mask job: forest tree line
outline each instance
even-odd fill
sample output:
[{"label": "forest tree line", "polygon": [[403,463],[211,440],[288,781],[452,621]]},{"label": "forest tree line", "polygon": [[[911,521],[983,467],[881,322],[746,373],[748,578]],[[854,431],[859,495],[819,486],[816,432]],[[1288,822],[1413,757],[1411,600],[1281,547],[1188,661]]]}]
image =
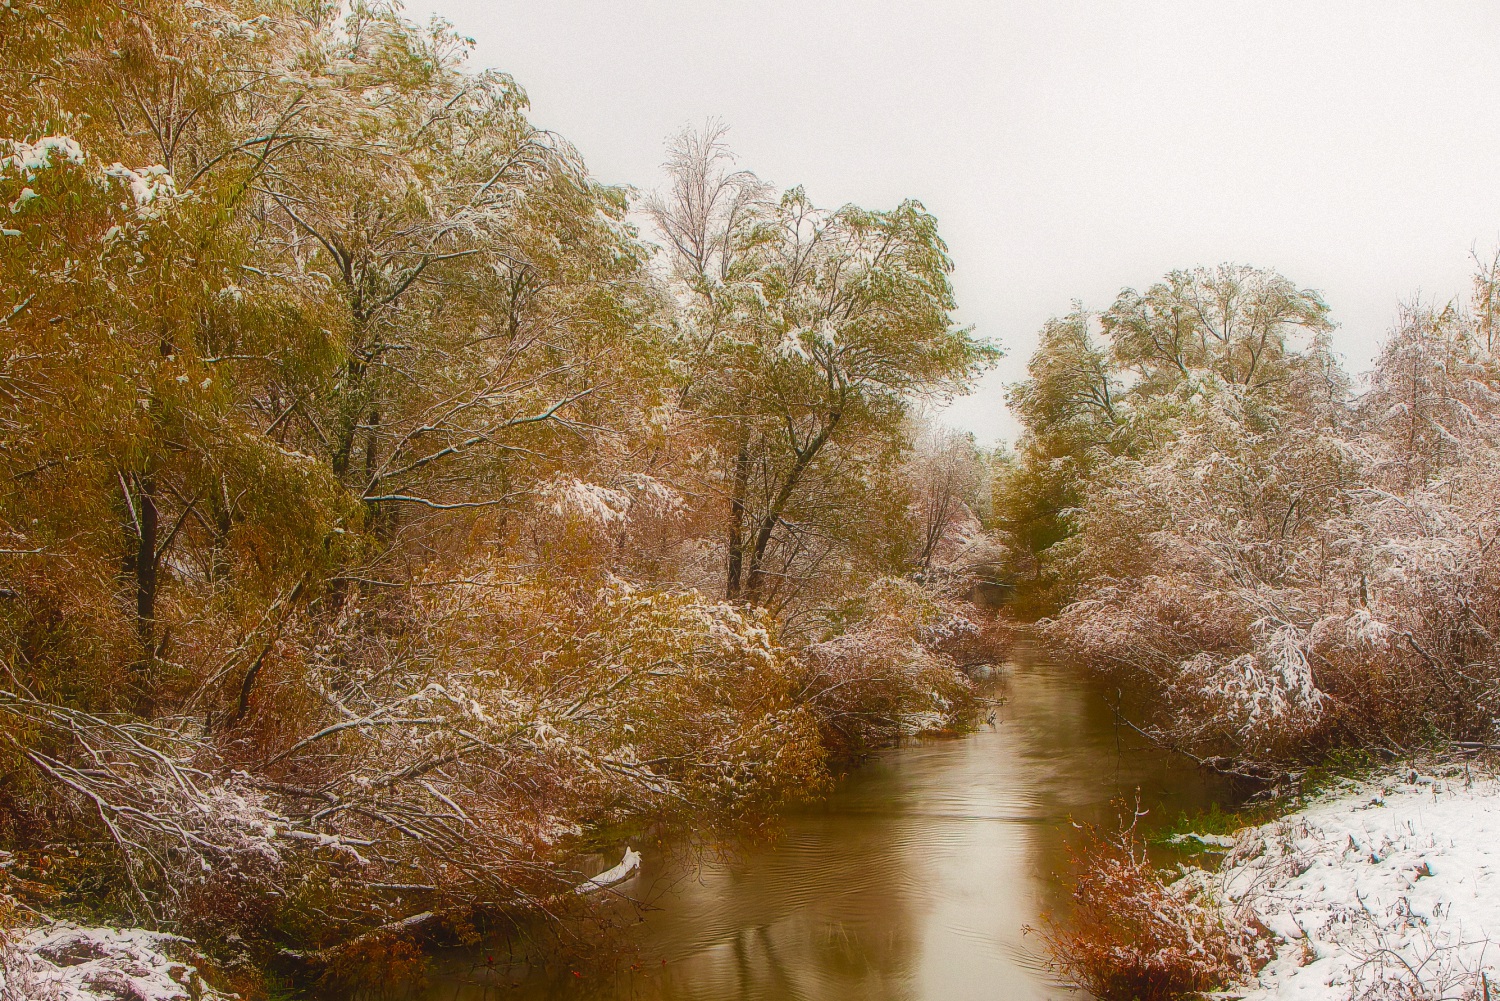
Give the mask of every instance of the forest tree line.
[{"label": "forest tree line", "polygon": [[1143,292],[1127,288],[1102,312],[1076,309],[1047,323],[1025,380],[1010,389],[1009,403],[1026,430],[999,469],[994,501],[1021,612],[1040,618],[1044,638],[1126,685],[1153,694],[1162,711],[1144,728],[1164,743],[1239,770],[1244,761],[1311,762],[1340,746],[1404,760],[1419,752],[1495,743],[1500,710],[1500,416],[1500,263],[1478,265],[1469,303],[1403,306],[1370,374],[1352,380],[1331,346],[1331,311],[1320,295],[1273,271],[1232,265],[1173,272]]},{"label": "forest tree line", "polygon": [[999,352],[953,319],[952,265],[933,216],[914,200],[883,210],[818,207],[800,188],[779,191],[735,164],[718,127],[686,132],[668,149],[667,184],[652,196],[598,183],[567,140],[530,123],[524,91],[504,73],[466,70],[467,41],[442,22],[420,28],[383,3],[49,0],[0,10],[0,344],[0,845],[10,854],[3,888],[19,906],[185,931],[213,950],[317,950],[429,913],[460,923],[478,909],[527,905],[571,888],[588,831],[607,825],[759,826],[779,804],[816,793],[842,764],[907,733],[965,725],[977,703],[961,668],[992,657],[996,630],[963,600],[977,567],[996,558],[977,519],[987,505],[988,465],[970,439],[923,421],[923,406],[964,390]]},{"label": "forest tree line", "polygon": [[1468,304],[1405,307],[1368,377],[1351,378],[1332,349],[1332,311],[1320,295],[1273,271],[1235,265],[1189,269],[1051,320],[1009,404],[1025,433],[996,458],[923,416],[998,358],[995,345],[956,323],[949,252],[923,205],[827,208],[739,167],[719,126],[686,131],[667,146],[666,182],[653,193],[600,184],[566,139],[531,123],[523,89],[504,73],[467,70],[468,41],[444,23],[420,28],[383,3],[12,0],[0,16],[0,851],[3,906],[180,930],[222,956],[316,953],[428,914],[461,935],[479,915],[568,896],[598,830],[755,829],[866,753],[910,734],[970,726],[980,701],[963,670],[995,660],[1007,629],[966,600],[978,580],[1004,579],[1011,619],[1036,619],[1039,638],[1160,704],[1144,731],[1229,771],[1308,761],[1344,745],[1399,758],[1433,745],[1495,743],[1499,676],[1500,270],[1480,266]]}]

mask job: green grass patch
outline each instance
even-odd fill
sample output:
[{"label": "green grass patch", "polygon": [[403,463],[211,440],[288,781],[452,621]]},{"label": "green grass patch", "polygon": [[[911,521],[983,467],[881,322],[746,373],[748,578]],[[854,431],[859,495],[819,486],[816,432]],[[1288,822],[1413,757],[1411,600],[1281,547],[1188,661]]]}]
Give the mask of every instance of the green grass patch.
[{"label": "green grass patch", "polygon": [[1278,801],[1235,809],[1226,809],[1216,802],[1206,809],[1180,812],[1176,819],[1152,835],[1152,844],[1167,846],[1192,854],[1202,853],[1203,847],[1190,841],[1182,842],[1173,839],[1190,834],[1231,836],[1243,828],[1263,824],[1288,811],[1290,801]]},{"label": "green grass patch", "polygon": [[1300,794],[1295,801],[1288,804],[1288,810],[1298,808],[1309,800],[1349,782],[1356,782],[1370,777],[1373,773],[1391,767],[1389,759],[1383,757],[1377,752],[1360,748],[1341,747],[1332,749],[1315,764],[1309,767],[1303,777]]}]

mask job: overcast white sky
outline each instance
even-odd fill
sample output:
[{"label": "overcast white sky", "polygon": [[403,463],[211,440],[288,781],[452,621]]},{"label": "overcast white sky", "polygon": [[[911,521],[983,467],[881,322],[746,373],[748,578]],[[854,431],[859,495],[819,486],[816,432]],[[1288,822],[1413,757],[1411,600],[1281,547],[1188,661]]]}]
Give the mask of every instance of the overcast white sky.
[{"label": "overcast white sky", "polygon": [[936,213],[955,260],[960,319],[1002,343],[1010,357],[948,416],[987,443],[1015,434],[1001,397],[1004,383],[1020,378],[1042,322],[1077,298],[1100,309],[1124,286],[1145,286],[1172,268],[1229,261],[1272,267],[1325,294],[1341,324],[1336,341],[1354,371],[1367,366],[1401,298],[1449,299],[1467,290],[1471,250],[1489,253],[1500,238],[1500,4],[1475,2],[1107,2],[716,0],[629,3],[598,0],[411,0],[407,15],[422,21],[434,10],[476,39],[475,64],[510,71],[530,94],[535,122],[572,140],[600,179],[651,189],[660,183],[664,141],[684,126],[722,117],[742,164],[783,188],[800,182],[820,204],[886,207],[915,196]]}]

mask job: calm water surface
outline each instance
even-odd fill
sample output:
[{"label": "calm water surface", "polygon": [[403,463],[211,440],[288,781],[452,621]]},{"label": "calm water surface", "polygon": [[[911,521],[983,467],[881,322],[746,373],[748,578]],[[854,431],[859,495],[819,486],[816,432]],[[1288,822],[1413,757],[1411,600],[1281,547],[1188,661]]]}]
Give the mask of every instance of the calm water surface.
[{"label": "calm water surface", "polygon": [[1227,788],[1119,730],[1102,692],[1076,670],[1050,663],[1024,647],[1005,668],[994,692],[1005,699],[993,727],[964,739],[924,742],[894,750],[857,769],[820,805],[788,815],[780,840],[736,854],[731,861],[689,866],[647,855],[642,871],[619,889],[652,905],[628,916],[630,953],[609,972],[555,968],[491,970],[471,953],[448,957],[427,993],[429,1001],[564,997],[666,1001],[885,999],[905,1001],[1021,1001],[1079,996],[1052,983],[1041,967],[1037,937],[1024,932],[1045,911],[1065,910],[1068,900],[1055,875],[1067,868],[1064,841],[1071,821],[1113,819],[1111,801],[1140,792],[1151,823],[1163,824],[1229,796]]}]

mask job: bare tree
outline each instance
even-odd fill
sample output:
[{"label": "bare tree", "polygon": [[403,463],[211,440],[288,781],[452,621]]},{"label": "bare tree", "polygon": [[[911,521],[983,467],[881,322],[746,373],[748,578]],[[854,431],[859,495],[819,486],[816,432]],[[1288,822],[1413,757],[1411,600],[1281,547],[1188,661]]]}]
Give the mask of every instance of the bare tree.
[{"label": "bare tree", "polygon": [[736,158],[725,141],[729,128],[718,120],[708,120],[701,130],[685,129],[668,145],[667,171],[671,182],[666,193],[652,195],[645,205],[659,233],[669,243],[674,271],[708,305],[712,305],[720,288],[730,280],[747,226],[770,195],[770,187],[749,171],[733,169]]},{"label": "bare tree", "polygon": [[943,543],[952,541],[965,524],[975,520],[972,508],[984,476],[984,465],[971,436],[936,424],[929,424],[915,436],[913,454],[907,462],[906,475],[913,494],[912,511],[916,523],[919,546],[915,563],[923,570],[929,570]]}]

